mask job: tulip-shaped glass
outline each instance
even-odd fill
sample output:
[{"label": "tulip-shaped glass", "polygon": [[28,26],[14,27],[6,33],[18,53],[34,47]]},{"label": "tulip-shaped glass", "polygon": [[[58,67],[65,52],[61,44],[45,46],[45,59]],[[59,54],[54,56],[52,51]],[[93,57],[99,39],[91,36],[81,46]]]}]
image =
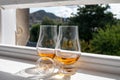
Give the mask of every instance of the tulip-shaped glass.
[{"label": "tulip-shaped glass", "polygon": [[75,65],[75,64],[78,60],[80,57],[81,52],[80,50],[80,46],[78,32],[78,27],[76,26],[59,26],[59,32],[57,41],[56,50],[56,55],[55,60],[60,67],[60,71],[59,72],[63,74],[70,75],[75,74],[75,73],[77,69]]}]

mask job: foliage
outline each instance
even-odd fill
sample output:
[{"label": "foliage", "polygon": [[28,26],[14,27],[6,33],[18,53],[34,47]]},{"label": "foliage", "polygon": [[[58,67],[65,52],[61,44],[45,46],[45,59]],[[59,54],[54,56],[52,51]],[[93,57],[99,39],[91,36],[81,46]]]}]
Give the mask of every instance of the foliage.
[{"label": "foliage", "polygon": [[79,27],[79,38],[82,40],[84,40],[88,42],[92,39],[92,33],[97,32],[97,29],[100,28],[104,28],[106,24],[110,24],[111,25],[115,23],[115,21],[113,17],[113,14],[109,11],[107,10],[111,7],[108,5],[87,5],[83,6],[78,6],[80,7],[76,10],[78,11],[76,15],[72,15],[74,16],[70,18],[69,24],[76,25],[80,26]]},{"label": "foliage", "polygon": [[53,20],[46,16],[45,18],[44,16],[42,23],[40,24],[45,25],[54,25],[55,24],[54,20]]},{"label": "foliage", "polygon": [[81,40],[80,43],[81,47],[81,51],[84,52],[89,52],[90,48],[89,43],[83,40]]},{"label": "foliage", "polygon": [[91,45],[93,50],[92,51],[92,52],[100,54],[115,55],[116,55],[120,56],[120,24],[116,24],[118,25],[115,25],[111,27],[108,25],[107,26],[105,30],[103,29],[99,29],[98,34],[94,34],[94,37],[92,41],[91,39]]},{"label": "foliage", "polygon": [[37,42],[39,36],[40,24],[33,24],[30,31],[30,41],[33,42]]}]

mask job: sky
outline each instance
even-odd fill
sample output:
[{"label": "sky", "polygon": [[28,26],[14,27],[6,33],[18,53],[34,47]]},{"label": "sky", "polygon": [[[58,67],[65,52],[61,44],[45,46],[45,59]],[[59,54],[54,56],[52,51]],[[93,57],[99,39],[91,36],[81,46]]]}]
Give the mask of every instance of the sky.
[{"label": "sky", "polygon": [[[77,6],[60,6],[58,7],[49,7],[35,8],[30,8],[30,13],[32,13],[39,10],[45,10],[46,12],[50,12],[55,14],[56,16],[63,17],[70,17],[71,15],[71,13],[76,14],[77,12]],[[115,17],[120,19],[120,4],[109,4],[111,8],[110,10],[113,14],[117,15]]]}]

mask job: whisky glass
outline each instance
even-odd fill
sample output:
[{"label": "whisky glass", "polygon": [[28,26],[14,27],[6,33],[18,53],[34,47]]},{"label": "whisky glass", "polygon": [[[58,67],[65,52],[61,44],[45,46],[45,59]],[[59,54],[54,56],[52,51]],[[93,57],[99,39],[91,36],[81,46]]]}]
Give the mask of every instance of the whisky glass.
[{"label": "whisky glass", "polygon": [[77,69],[75,66],[76,66],[75,64],[78,60],[81,54],[80,47],[78,32],[78,27],[76,26],[59,26],[59,32],[57,41],[56,50],[56,55],[55,59],[56,63],[60,66],[59,72],[63,74],[70,75],[76,74],[75,73]]},{"label": "whisky glass", "polygon": [[37,66],[39,73],[41,76],[45,76],[50,74],[53,73],[53,72],[55,68],[55,64],[53,59],[55,56],[55,49],[57,38],[57,26],[53,25],[41,25],[40,28],[39,39],[38,40],[36,48],[37,46],[37,55],[40,57],[37,62]]}]

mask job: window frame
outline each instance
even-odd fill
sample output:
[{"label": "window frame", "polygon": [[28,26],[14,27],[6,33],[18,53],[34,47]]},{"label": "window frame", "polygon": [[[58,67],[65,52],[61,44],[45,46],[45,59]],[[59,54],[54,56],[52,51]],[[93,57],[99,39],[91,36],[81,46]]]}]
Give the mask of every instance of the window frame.
[{"label": "window frame", "polygon": [[[85,5],[90,4],[101,4],[116,3],[120,3],[120,0],[40,0],[42,1],[38,0],[26,0],[28,1],[24,0],[2,0],[0,1],[1,9],[12,9],[23,8],[40,7],[46,7],[55,6],[72,5],[76,5],[81,4],[79,5],[87,4]],[[95,54],[82,53],[81,58],[80,58],[78,67],[81,68],[90,70],[94,70],[98,71],[107,72],[115,74],[120,74],[120,57],[115,56],[111,56]],[[4,45],[0,44],[0,56],[5,56],[10,57],[23,59],[30,60],[36,60],[38,57],[36,53],[36,48],[30,47],[20,46],[16,46]]]},{"label": "window frame", "polygon": [[24,8],[30,8],[39,7],[43,7],[58,6],[73,5],[86,5],[89,4],[87,5],[92,4],[106,4],[110,3],[108,4],[113,3],[120,3],[120,1],[118,0],[7,0],[3,1],[5,0],[0,0],[0,6],[1,4],[0,8],[3,9],[9,9]]}]

